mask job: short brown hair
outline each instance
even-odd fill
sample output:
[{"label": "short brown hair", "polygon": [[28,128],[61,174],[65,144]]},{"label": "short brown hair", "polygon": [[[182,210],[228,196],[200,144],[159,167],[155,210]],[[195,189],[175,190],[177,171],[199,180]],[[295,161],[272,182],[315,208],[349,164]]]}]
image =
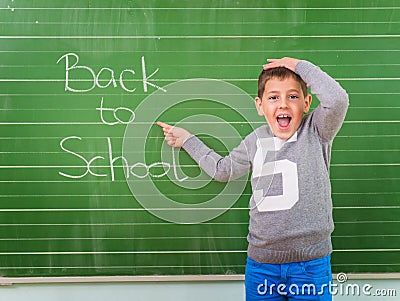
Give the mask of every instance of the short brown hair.
[{"label": "short brown hair", "polygon": [[264,91],[266,82],[271,79],[274,78],[278,78],[276,79],[283,80],[291,77],[295,79],[300,85],[305,98],[308,94],[307,90],[307,86],[303,79],[297,74],[294,72],[284,67],[275,67],[277,68],[266,69],[268,70],[263,70],[260,75],[258,81],[258,98],[262,98]]}]

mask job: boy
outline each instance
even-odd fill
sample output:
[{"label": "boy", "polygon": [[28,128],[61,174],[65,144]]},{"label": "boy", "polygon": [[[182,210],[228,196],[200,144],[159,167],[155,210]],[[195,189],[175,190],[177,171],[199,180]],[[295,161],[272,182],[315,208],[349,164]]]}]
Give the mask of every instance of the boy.
[{"label": "boy", "polygon": [[[265,116],[268,125],[261,126],[249,135],[227,157],[221,157],[184,129],[157,122],[163,129],[167,143],[174,147],[183,147],[196,162],[210,175],[221,182],[240,177],[252,169],[252,196],[250,202],[250,218],[248,240],[249,244],[245,278],[246,290],[246,300],[331,300],[330,286],[332,279],[330,264],[330,254],[332,250],[330,236],[333,230],[331,191],[329,176],[330,151],[333,139],[343,123],[349,102],[347,93],[337,82],[310,62],[291,58],[269,59],[258,80],[258,96],[254,99],[259,116]],[[307,92],[306,82],[320,102],[317,108],[307,116],[313,98]]]}]

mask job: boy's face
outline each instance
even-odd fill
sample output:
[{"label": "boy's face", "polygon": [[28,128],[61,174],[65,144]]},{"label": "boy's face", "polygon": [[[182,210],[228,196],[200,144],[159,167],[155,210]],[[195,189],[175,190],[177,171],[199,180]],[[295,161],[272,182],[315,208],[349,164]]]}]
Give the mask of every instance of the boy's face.
[{"label": "boy's face", "polygon": [[302,116],[309,111],[312,99],[311,95],[304,96],[299,82],[297,82],[294,78],[290,77],[285,79],[272,78],[266,82],[264,92],[262,98],[257,97],[255,100],[257,110],[259,115],[265,117],[272,131],[276,137],[286,140],[290,138],[298,129],[302,121]]}]

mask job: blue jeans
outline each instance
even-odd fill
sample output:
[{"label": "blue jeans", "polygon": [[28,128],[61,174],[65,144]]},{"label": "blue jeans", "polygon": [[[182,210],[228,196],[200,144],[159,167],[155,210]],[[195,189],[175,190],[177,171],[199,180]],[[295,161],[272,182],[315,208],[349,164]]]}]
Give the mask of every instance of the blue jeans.
[{"label": "blue jeans", "polygon": [[267,300],[307,300],[330,301],[332,300],[331,290],[332,276],[330,261],[330,255],[325,257],[308,261],[283,264],[269,264],[256,262],[250,258],[247,258],[245,277],[246,293],[246,301]]}]

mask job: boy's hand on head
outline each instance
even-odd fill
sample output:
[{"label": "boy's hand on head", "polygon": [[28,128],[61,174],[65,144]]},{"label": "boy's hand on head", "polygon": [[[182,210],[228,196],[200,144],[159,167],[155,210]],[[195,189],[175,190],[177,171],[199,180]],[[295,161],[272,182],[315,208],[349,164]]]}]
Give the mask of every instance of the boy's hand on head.
[{"label": "boy's hand on head", "polygon": [[297,63],[301,60],[298,59],[286,57],[279,59],[267,59],[268,64],[263,65],[263,69],[266,70],[273,68],[282,67],[284,67],[294,72],[295,72],[296,67]]},{"label": "boy's hand on head", "polygon": [[191,134],[186,130],[182,128],[169,125],[165,123],[161,122],[157,122],[157,126],[158,124],[163,130],[167,144],[173,147],[182,147],[183,144],[186,140]]}]

